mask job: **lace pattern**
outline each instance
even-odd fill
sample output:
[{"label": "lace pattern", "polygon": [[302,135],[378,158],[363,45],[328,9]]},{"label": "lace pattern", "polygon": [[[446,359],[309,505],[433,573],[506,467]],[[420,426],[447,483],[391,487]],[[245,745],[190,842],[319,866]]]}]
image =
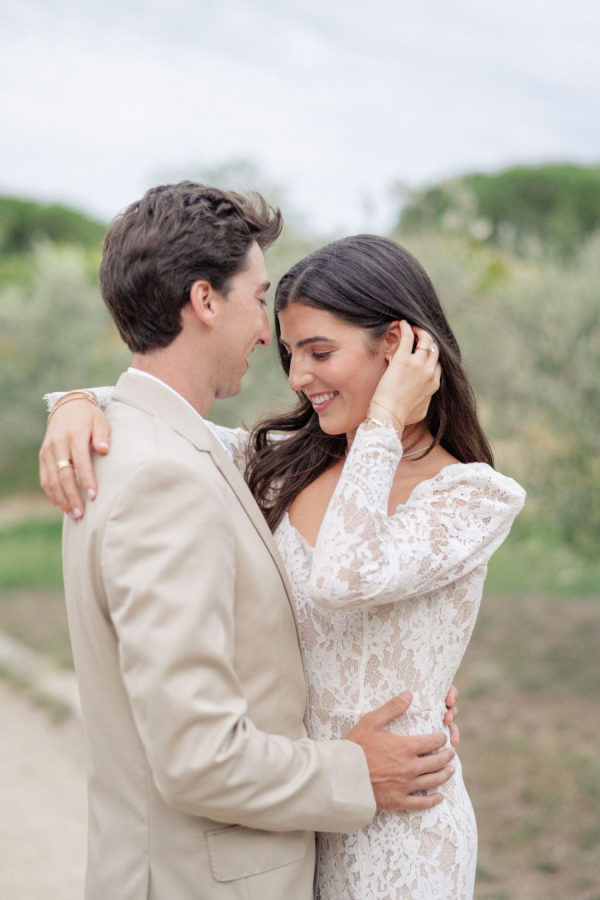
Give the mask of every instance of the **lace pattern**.
[{"label": "lace pattern", "polygon": [[[393,428],[359,428],[313,549],[284,517],[275,535],[294,589],[309,698],[308,729],[313,740],[341,739],[362,715],[408,687],[415,697],[408,713],[389,728],[396,733],[422,733],[441,730],[446,695],[468,643],[478,611],[488,559],[507,534],[525,495],[516,483],[483,464],[452,465],[419,486],[391,517],[386,514],[389,491],[402,450]],[[351,835],[320,835],[319,900],[413,898],[417,900],[465,900],[473,895],[477,841],[475,818],[457,759],[455,776],[442,789],[444,803],[422,813],[379,813],[368,827]]]}]

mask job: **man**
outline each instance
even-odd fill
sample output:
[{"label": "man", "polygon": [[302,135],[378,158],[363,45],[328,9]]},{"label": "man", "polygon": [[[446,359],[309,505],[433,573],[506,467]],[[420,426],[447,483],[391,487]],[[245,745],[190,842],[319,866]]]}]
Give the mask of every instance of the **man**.
[{"label": "man", "polygon": [[[397,698],[361,720],[344,741],[312,743],[303,728],[306,697],[291,594],[273,539],[240,474],[203,419],[216,399],[237,394],[252,349],[271,340],[264,299],[269,286],[262,252],[280,233],[281,216],[263,201],[187,182],[151,189],[109,228],[99,275],[103,297],[132,356],[132,368],[119,379],[109,413],[112,435],[111,453],[97,460],[98,497],[80,521],[65,519],[63,549],[66,598],[90,761],[87,900],[198,900],[202,898],[311,898],[314,862],[314,830],[353,831],[368,823],[377,808],[427,808],[441,798],[413,794],[441,786],[452,774],[444,734],[409,738],[390,735],[383,727],[408,707],[409,698]],[[68,448],[49,437],[42,452],[42,485],[65,506],[76,489]]]}]

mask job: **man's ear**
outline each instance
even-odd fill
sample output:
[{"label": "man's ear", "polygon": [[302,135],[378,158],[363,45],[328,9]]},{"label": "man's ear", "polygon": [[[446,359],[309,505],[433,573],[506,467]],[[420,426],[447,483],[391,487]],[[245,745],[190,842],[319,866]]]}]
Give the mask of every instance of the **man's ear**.
[{"label": "man's ear", "polygon": [[392,322],[389,327],[388,330],[383,339],[383,345],[385,357],[388,361],[394,354],[398,348],[401,336],[401,331],[400,322]]},{"label": "man's ear", "polygon": [[190,291],[190,311],[205,325],[209,327],[213,324],[217,309],[217,293],[208,281],[204,280],[197,280],[192,285]]}]

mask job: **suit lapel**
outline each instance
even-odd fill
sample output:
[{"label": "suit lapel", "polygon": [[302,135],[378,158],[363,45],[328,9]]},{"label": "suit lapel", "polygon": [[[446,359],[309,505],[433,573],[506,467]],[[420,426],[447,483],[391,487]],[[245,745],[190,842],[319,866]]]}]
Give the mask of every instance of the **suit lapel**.
[{"label": "suit lapel", "polygon": [[261,538],[280,575],[294,618],[297,623],[295,606],[286,571],[267,524],[244,480],[225,449],[203,420],[201,416],[178,395],[164,384],[145,376],[127,372],[121,376],[114,391],[113,400],[134,406],[161,420],[200,450],[209,453],[216,467],[227,482]]}]

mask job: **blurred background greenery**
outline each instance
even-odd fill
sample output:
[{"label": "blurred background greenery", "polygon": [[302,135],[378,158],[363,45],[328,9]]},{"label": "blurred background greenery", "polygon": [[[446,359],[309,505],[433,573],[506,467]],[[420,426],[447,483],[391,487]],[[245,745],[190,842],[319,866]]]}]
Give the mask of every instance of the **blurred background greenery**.
[{"label": "blurred background greenery", "polygon": [[[512,168],[495,174],[470,174],[416,192],[399,183],[394,190],[398,218],[390,235],[409,247],[430,273],[456,333],[479,400],[481,416],[495,451],[497,467],[525,485],[529,500],[508,541],[492,559],[482,612],[458,682],[462,692],[463,762],[480,824],[481,848],[477,895],[482,900],[541,898],[597,900],[600,896],[597,862],[600,851],[600,764],[597,752],[600,624],[600,321],[598,295],[600,280],[600,166],[563,165]],[[67,667],[71,662],[61,591],[60,521],[54,510],[31,500],[37,489],[37,453],[46,422],[40,396],[48,390],[115,382],[129,358],[99,297],[97,271],[105,225],[65,208],[5,197],[0,200],[0,627]],[[257,417],[291,402],[273,347],[255,354],[240,396],[217,404],[212,417],[225,425],[253,424]],[[329,236],[313,234],[284,206],[287,229],[266,257],[272,280]],[[235,188],[256,187],[277,204],[279,194],[250,163],[235,163],[202,175],[203,180]]]}]

